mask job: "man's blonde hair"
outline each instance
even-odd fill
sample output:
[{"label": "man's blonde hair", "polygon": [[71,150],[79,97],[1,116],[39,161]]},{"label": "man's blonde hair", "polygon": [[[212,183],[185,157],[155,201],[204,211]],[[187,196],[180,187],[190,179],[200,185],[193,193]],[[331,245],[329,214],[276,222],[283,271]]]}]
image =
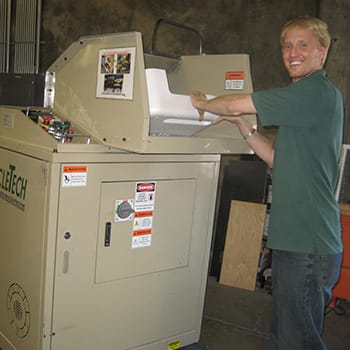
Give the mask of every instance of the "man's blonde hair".
[{"label": "man's blonde hair", "polygon": [[281,45],[283,45],[284,40],[286,33],[289,28],[299,26],[305,29],[312,31],[319,39],[321,46],[327,49],[329,48],[331,42],[331,38],[328,30],[328,26],[325,22],[318,18],[301,17],[292,20],[286,23],[283,27],[281,32],[280,39]]}]

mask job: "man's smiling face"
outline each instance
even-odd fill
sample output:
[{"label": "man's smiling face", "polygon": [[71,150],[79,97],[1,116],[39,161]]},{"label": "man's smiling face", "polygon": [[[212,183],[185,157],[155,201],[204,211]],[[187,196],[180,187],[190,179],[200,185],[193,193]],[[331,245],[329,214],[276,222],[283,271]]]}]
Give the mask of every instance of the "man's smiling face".
[{"label": "man's smiling face", "polygon": [[327,55],[327,49],[321,45],[318,37],[311,31],[300,26],[293,26],[287,30],[282,45],[282,55],[284,64],[293,82],[295,82],[309,75],[322,68]]}]

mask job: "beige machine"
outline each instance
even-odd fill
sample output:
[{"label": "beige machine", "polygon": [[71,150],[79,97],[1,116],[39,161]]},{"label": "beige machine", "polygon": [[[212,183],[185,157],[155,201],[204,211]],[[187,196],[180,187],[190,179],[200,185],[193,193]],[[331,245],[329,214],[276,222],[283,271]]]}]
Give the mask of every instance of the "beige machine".
[{"label": "beige machine", "polygon": [[[47,74],[45,108],[0,107],[0,350],[175,350],[199,341],[221,153],[251,153],[235,126],[228,123],[210,126],[210,116],[200,123],[189,103],[188,91],[201,90],[211,95],[252,92],[248,57],[244,55],[185,56],[178,60],[144,53],[140,33],[126,33],[82,38],[71,46],[51,67]],[[156,90],[159,82],[151,82],[152,75],[167,77]],[[152,101],[151,93],[163,95],[159,102]],[[254,124],[256,116],[247,116]]]}]

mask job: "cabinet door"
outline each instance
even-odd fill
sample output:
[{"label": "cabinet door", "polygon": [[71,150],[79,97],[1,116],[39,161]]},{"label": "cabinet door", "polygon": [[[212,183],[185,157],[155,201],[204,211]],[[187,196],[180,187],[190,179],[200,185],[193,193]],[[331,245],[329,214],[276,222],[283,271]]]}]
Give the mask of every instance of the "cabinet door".
[{"label": "cabinet door", "polygon": [[[62,187],[60,193],[55,285],[52,350],[73,349],[95,350],[101,347],[105,350],[126,349],[150,350],[167,349],[169,343],[178,341],[183,346],[198,341],[203,307],[217,182],[217,163],[211,162],[185,163],[87,164],[87,175],[83,182],[84,186]],[[155,186],[143,196],[137,192],[138,186],[144,187]]]},{"label": "cabinet door", "polygon": [[[124,182],[102,183],[98,235],[95,283],[100,283],[117,279],[127,278],[187,267],[189,266],[189,258],[195,199],[195,187],[196,181],[192,179],[174,179],[170,180],[159,180],[155,182],[135,183],[135,181]],[[143,185],[154,186],[154,191],[142,192],[146,196],[153,196],[144,209],[138,208],[136,188]],[[125,218],[118,218],[118,210],[124,203],[127,208],[123,212],[131,213]]]}]

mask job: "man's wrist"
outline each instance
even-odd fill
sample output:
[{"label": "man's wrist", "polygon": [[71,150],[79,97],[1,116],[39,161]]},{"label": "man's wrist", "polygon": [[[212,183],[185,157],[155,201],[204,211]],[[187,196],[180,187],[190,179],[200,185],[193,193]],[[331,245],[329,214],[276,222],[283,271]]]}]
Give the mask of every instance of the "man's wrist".
[{"label": "man's wrist", "polygon": [[255,127],[253,127],[249,132],[243,135],[244,140],[247,140],[249,138],[257,131]]}]

